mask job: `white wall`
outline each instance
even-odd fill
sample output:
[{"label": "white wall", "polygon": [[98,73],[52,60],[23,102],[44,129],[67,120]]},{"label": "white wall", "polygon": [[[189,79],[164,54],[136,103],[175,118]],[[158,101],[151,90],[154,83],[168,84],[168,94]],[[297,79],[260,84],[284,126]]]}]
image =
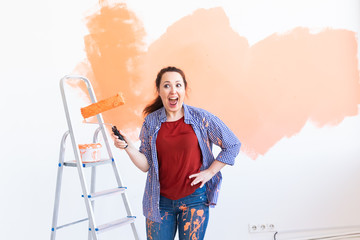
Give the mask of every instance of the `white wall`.
[{"label": "white wall", "polygon": [[[86,32],[83,18],[86,12],[95,5],[96,1],[40,1],[35,3],[27,1],[8,2],[0,10],[0,28],[2,32],[0,48],[0,67],[1,77],[0,100],[2,126],[0,131],[2,159],[0,170],[0,219],[1,239],[48,239],[50,234],[59,147],[62,135],[67,129],[58,84],[61,77],[70,72],[84,57],[83,37]],[[294,137],[282,139],[264,156],[253,161],[241,152],[234,167],[227,167],[223,170],[224,180],[218,207],[212,210],[206,239],[273,239],[273,233],[248,233],[248,224],[273,223],[279,232],[278,239],[289,239],[302,236],[302,232],[284,233],[290,230],[325,228],[319,233],[329,233],[328,227],[342,232],[341,226],[360,226],[360,191],[358,186],[360,181],[360,116],[346,118],[339,126],[318,128],[310,122]],[[310,27],[316,30],[326,27],[343,28],[357,32],[358,40],[360,29],[360,2],[355,0],[339,1],[259,1],[180,1],[174,5],[165,0],[149,1],[129,1],[129,7],[133,9],[143,21],[148,34],[147,41],[150,43],[159,37],[173,22],[200,7],[223,6],[235,30],[252,44],[275,32],[283,32],[298,26]],[[59,224],[86,216],[80,193],[80,186],[75,169],[65,169]],[[141,235],[145,236],[144,219],[141,213],[141,205],[145,176],[129,163],[129,159],[122,153],[117,152],[116,157],[121,158],[120,171],[129,189],[128,194],[134,213],[138,216],[137,223]],[[119,206],[120,198],[109,198],[98,204],[99,221],[116,218],[121,210]],[[85,224],[58,231],[58,239],[84,239],[87,233]],[[128,228],[104,233],[104,239],[132,239]],[[98,171],[103,180],[112,181],[105,166]],[[160,21],[157,16],[160,4],[165,10],[159,10],[163,14]],[[105,182],[99,188],[107,186]],[[285,16],[288,21],[281,21]]]}]

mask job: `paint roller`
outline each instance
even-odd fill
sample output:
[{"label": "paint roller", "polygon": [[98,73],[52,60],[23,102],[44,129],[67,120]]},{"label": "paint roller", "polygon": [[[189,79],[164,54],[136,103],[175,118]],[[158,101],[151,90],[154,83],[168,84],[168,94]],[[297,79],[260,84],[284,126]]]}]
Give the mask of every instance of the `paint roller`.
[{"label": "paint roller", "polygon": [[[116,94],[116,95],[103,100],[99,101],[88,106],[80,109],[81,113],[84,118],[85,119],[94,116],[98,114],[109,110],[120,106],[125,104],[123,97],[121,92],[120,92]],[[113,131],[115,135],[119,137],[119,139],[124,140],[123,136],[120,134],[116,127],[111,125],[112,127],[112,131]]]},{"label": "paint roller", "polygon": [[116,95],[103,100],[99,101],[81,109],[81,113],[84,118],[85,119],[94,116],[98,114],[117,107],[124,105],[125,101],[124,100],[121,92],[120,92],[116,94]]}]

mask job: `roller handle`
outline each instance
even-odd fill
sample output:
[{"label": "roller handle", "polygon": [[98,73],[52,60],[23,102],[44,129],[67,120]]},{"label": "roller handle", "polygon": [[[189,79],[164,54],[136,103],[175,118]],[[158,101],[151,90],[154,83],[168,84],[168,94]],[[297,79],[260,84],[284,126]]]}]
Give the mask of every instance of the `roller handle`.
[{"label": "roller handle", "polygon": [[121,135],[116,126],[113,126],[112,129],[113,133],[117,136],[118,136],[119,139],[125,141],[124,137]]}]

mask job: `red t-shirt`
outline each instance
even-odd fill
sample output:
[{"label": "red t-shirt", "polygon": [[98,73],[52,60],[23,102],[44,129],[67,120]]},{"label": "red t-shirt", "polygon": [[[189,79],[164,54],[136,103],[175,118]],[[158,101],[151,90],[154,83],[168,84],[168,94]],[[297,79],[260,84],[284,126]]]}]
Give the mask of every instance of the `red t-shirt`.
[{"label": "red t-shirt", "polygon": [[163,122],[157,136],[156,145],[158,157],[159,169],[160,193],[163,196],[170,199],[175,200],[185,197],[193,193],[200,185],[200,183],[191,187],[191,183],[195,178],[189,179],[190,175],[200,172],[200,168],[202,164],[202,156],[197,137],[191,125],[185,123],[183,118],[173,122]]}]

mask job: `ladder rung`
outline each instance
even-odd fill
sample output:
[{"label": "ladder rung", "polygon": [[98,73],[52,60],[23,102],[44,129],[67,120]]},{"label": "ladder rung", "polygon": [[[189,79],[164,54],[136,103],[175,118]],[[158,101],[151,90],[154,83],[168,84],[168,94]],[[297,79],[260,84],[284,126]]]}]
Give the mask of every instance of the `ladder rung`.
[{"label": "ladder rung", "polygon": [[[82,163],[82,166],[85,167],[92,167],[105,164],[111,163],[111,162],[115,160],[111,159],[101,159],[100,161],[94,162]],[[77,162],[74,160],[72,161],[64,162],[64,166],[71,167],[75,167],[77,166]]]},{"label": "ladder rung", "polygon": [[134,216],[128,216],[128,217],[116,220],[109,223],[98,226],[95,230],[100,233],[101,232],[102,232],[118,227],[128,224],[132,223],[134,222],[136,217]]},{"label": "ladder rung", "polygon": [[[76,221],[66,224],[56,227],[56,230],[66,227],[73,225],[78,223],[83,222],[88,220],[88,218],[84,218],[86,219],[83,219]],[[54,229],[51,230],[54,231]]]},{"label": "ladder rung", "polygon": [[[113,194],[117,193],[121,193],[125,192],[126,188],[127,187],[117,187],[119,188],[110,189],[98,192],[93,193],[89,195],[88,194],[88,198],[91,200],[95,200],[93,199],[99,197]],[[81,196],[84,197],[84,195]]]}]

